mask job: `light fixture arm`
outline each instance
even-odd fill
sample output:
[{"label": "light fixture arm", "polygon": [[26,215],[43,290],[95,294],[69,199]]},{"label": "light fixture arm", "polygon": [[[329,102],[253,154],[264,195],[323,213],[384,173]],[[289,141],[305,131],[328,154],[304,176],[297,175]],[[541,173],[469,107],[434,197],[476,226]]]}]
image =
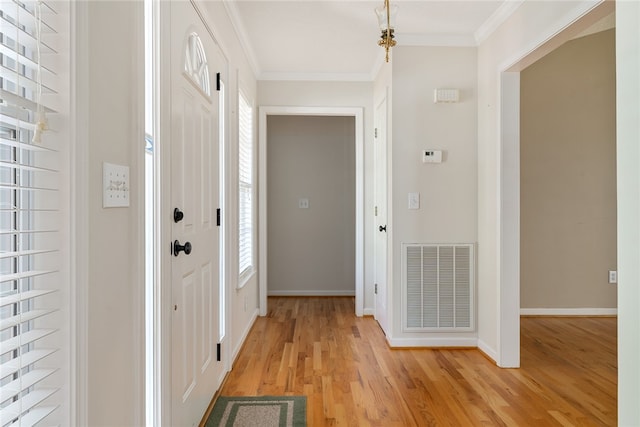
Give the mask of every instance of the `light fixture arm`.
[{"label": "light fixture arm", "polygon": [[390,0],[384,0],[384,5],[380,8],[376,8],[376,12],[378,16],[381,33],[381,38],[377,44],[385,49],[385,61],[389,63],[389,50],[396,45],[396,41],[394,39],[394,26],[395,14],[397,11],[397,6],[391,7],[390,4]]}]

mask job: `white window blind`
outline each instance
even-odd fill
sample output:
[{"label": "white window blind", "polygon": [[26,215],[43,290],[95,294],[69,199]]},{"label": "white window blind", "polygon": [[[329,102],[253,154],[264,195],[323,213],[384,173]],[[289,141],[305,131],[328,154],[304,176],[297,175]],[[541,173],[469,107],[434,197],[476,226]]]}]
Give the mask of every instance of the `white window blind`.
[{"label": "white window blind", "polygon": [[253,212],[253,111],[252,107],[240,91],[239,96],[238,116],[239,118],[239,272],[241,277],[253,269],[253,240],[254,242]]},{"label": "white window blind", "polygon": [[[68,36],[68,3],[63,1],[49,2],[0,0],[0,308],[0,426],[30,426],[42,421],[47,424],[68,424],[68,382],[68,353],[65,344],[69,332],[62,327],[65,322],[68,305],[63,302],[68,288],[62,266],[64,233],[61,190],[64,181],[60,167],[67,162],[59,145],[61,137],[65,132],[56,127],[60,122],[57,112],[68,100],[61,101],[61,77],[64,61],[60,61],[59,49]],[[40,137],[34,134],[39,121],[43,122],[42,112],[50,118],[51,128],[44,131]]]}]

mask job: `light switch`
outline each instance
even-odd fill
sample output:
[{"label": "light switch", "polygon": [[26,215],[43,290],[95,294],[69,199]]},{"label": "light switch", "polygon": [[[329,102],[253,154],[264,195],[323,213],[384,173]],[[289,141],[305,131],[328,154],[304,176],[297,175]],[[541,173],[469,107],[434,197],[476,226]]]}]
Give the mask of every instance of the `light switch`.
[{"label": "light switch", "polygon": [[103,208],[114,207],[129,207],[129,195],[130,191],[129,184],[129,167],[127,166],[112,164],[104,162],[103,165]]},{"label": "light switch", "polygon": [[408,209],[419,209],[420,207],[420,195],[421,194],[413,192],[415,193],[408,193]]},{"label": "light switch", "polygon": [[298,205],[300,209],[308,209],[309,207],[309,199],[307,198],[299,198],[298,201]]}]

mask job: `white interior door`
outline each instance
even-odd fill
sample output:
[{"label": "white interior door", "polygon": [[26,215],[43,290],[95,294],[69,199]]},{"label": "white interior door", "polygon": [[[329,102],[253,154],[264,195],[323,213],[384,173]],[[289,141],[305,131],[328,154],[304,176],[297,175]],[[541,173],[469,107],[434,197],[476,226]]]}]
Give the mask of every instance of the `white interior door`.
[{"label": "white interior door", "polygon": [[386,334],[388,328],[387,291],[387,103],[386,98],[375,108],[375,146],[374,161],[375,187],[374,191],[375,215],[375,287],[375,317]]},{"label": "white interior door", "polygon": [[172,224],[172,285],[171,386],[172,406],[171,426],[192,426],[198,424],[224,376],[224,366],[218,346],[221,335],[219,326],[220,300],[220,287],[219,228],[217,224],[217,209],[219,205],[219,93],[216,89],[216,76],[223,62],[218,48],[190,2],[171,2],[171,142],[171,207],[179,210]]}]

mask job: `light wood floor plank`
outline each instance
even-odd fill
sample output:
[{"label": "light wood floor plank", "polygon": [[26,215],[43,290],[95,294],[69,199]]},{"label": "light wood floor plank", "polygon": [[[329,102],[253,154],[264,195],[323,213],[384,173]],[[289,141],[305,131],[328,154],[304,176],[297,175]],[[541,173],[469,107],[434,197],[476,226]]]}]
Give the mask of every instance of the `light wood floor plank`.
[{"label": "light wood floor plank", "polygon": [[390,349],[376,321],[372,317],[356,318],[353,298],[304,298],[270,297],[268,316],[257,319],[219,395],[307,395],[308,426],[614,426],[617,422],[617,399],[616,318],[521,318],[521,369],[500,369],[476,349]]}]

